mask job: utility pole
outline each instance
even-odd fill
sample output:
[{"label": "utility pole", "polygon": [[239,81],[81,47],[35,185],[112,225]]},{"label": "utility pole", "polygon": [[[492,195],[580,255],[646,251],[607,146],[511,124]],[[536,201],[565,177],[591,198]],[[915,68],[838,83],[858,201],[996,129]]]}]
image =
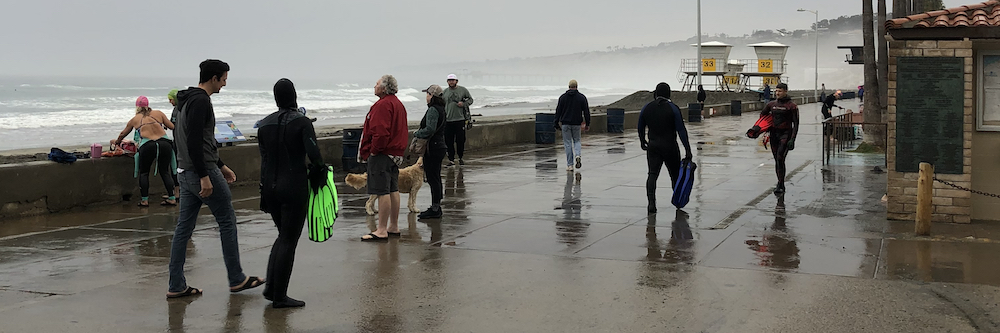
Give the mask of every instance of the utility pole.
[{"label": "utility pole", "polygon": [[697,83],[700,87],[702,84],[702,77],[704,64],[702,58],[702,43],[701,20],[701,0],[698,0],[697,3],[697,53],[698,62]]},{"label": "utility pole", "polygon": [[808,10],[799,8],[801,9],[796,10],[799,12],[809,12],[815,14],[815,25],[814,23],[815,44],[814,83],[814,97],[818,103],[819,102],[818,83],[818,51],[819,47],[818,20],[818,10]]}]

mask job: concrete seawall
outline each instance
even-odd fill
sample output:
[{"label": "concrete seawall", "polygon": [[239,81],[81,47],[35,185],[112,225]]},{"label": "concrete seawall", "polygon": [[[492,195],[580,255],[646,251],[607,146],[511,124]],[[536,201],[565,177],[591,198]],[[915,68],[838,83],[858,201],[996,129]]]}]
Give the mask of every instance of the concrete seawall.
[{"label": "concrete seawall", "polygon": [[[38,215],[62,211],[85,206],[115,203],[130,199],[134,202],[139,194],[138,183],[133,176],[134,159],[118,157],[91,160],[83,159],[68,165],[45,161],[0,165],[0,180],[4,187],[0,194],[0,219],[18,216]],[[496,116],[478,118],[476,125],[467,134],[466,150],[471,150],[517,143],[533,142],[535,137],[534,115]],[[257,145],[253,143],[220,148],[220,156],[237,174],[238,180],[237,186],[255,186],[260,176],[260,157]],[[343,151],[341,136],[319,138],[319,143],[325,162],[342,171],[341,158]],[[705,105],[704,117],[730,116],[730,104]],[[591,132],[606,132],[607,119],[602,109],[592,114]],[[162,184],[157,176],[151,176],[151,203],[155,204],[163,193]],[[624,125],[626,129],[635,129],[639,110],[626,110]],[[743,102],[742,107],[743,113],[758,111],[763,107],[763,102]],[[793,99],[801,104],[814,102],[812,97]],[[556,144],[560,143],[558,132]],[[411,123],[411,130],[416,128]],[[688,113],[684,110],[685,119]]]}]

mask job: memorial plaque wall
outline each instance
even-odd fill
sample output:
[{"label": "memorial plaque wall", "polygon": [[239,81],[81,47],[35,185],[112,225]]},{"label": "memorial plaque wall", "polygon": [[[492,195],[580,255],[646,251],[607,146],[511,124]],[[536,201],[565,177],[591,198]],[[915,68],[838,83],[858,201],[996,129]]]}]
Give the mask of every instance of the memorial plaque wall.
[{"label": "memorial plaque wall", "polygon": [[936,173],[947,174],[963,174],[964,158],[964,59],[955,57],[898,57],[897,64],[896,114],[896,172],[919,172],[919,162],[926,162],[934,164]]}]

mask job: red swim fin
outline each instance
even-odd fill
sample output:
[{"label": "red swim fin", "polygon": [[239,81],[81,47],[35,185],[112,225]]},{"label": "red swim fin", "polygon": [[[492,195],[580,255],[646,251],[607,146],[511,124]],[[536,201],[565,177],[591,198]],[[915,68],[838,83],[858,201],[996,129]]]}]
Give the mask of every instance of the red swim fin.
[{"label": "red swim fin", "polygon": [[757,138],[764,132],[768,131],[772,125],[773,121],[773,116],[769,114],[760,117],[753,127],[747,131],[747,138]]}]

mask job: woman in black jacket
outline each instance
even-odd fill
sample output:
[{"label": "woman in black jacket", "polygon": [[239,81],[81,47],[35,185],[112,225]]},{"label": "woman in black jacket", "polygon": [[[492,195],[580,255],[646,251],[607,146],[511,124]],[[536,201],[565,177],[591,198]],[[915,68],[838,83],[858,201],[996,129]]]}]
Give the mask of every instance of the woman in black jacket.
[{"label": "woman in black jacket", "polygon": [[428,140],[427,147],[423,156],[423,165],[426,179],[431,189],[432,203],[430,207],[419,215],[419,219],[430,219],[441,218],[443,214],[440,204],[443,198],[443,189],[441,175],[442,162],[447,152],[447,146],[445,142],[443,128],[447,119],[445,109],[446,102],[443,97],[443,89],[437,85],[432,85],[422,91],[427,93],[427,101],[428,109],[421,121],[420,128],[414,133],[415,137]]}]

